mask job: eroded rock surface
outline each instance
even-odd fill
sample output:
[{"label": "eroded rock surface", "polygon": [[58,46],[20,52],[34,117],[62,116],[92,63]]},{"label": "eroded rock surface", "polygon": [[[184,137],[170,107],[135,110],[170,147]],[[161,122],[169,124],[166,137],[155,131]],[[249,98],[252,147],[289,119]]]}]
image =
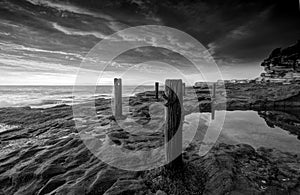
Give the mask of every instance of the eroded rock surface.
[{"label": "eroded rock surface", "polygon": [[277,48],[273,50],[267,59],[265,59],[261,65],[264,67],[266,73],[262,73],[262,77],[267,80],[271,79],[286,79],[292,81],[299,81],[300,71],[300,40],[297,40],[299,41],[295,44],[289,47],[285,48]]},{"label": "eroded rock surface", "polygon": [[[13,194],[27,195],[36,194],[71,194],[78,195],[87,194],[91,195],[106,194],[236,194],[299,194],[300,161],[298,156],[271,149],[262,148],[255,151],[250,145],[239,145],[235,146],[222,144],[213,148],[206,156],[200,157],[197,153],[200,141],[196,140],[186,150],[184,154],[184,167],[176,173],[168,173],[162,168],[146,171],[127,171],[115,168],[101,161],[92,153],[87,148],[79,134],[80,129],[75,128],[72,109],[70,106],[64,105],[45,109],[17,108],[0,108],[0,122],[13,128],[0,133],[0,145],[1,149],[0,164],[0,194],[8,195]],[[95,102],[98,115],[98,122],[86,128],[86,132],[98,139],[110,138],[108,144],[132,151],[145,150],[161,146],[163,142],[163,132],[129,132],[125,131],[117,125],[110,108],[110,100],[100,99]],[[147,107],[155,101],[141,96],[131,100],[132,116],[147,121],[149,116]],[[164,115],[160,110],[158,116]],[[186,108],[192,105],[186,104]],[[153,120],[160,120],[159,117]]]}]

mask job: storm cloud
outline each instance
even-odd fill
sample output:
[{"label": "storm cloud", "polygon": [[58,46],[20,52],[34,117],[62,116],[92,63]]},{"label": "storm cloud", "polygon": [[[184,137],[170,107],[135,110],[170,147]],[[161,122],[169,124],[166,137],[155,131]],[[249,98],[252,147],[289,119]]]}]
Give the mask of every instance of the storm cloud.
[{"label": "storm cloud", "polygon": [[[276,47],[284,47],[294,43],[299,39],[300,29],[299,1],[295,0],[227,0],[223,1],[215,0],[179,0],[175,1],[167,0],[163,1],[135,0],[103,0],[99,1],[89,0],[58,1],[54,0],[2,0],[0,4],[0,47],[1,51],[0,68],[2,75],[14,75],[18,71],[27,72],[28,76],[32,75],[53,74],[66,74],[68,78],[75,73],[85,55],[102,39],[120,30],[134,26],[150,24],[163,25],[179,29],[193,36],[209,50],[227,78],[234,77],[243,70],[253,70],[252,77],[260,71],[259,63]],[[148,49],[143,51],[141,56],[141,50],[134,51],[124,56],[123,63],[130,63],[137,60],[136,53],[139,57],[154,55],[167,59],[171,54],[167,52],[157,53]],[[11,84],[7,82],[2,77],[3,84]],[[122,58],[117,62],[122,63]]]}]

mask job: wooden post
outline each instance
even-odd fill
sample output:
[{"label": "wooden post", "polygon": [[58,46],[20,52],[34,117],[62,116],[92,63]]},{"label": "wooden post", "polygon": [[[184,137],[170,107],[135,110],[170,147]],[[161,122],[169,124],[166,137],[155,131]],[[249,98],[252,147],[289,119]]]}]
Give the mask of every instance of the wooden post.
[{"label": "wooden post", "polygon": [[159,83],[157,82],[155,82],[155,97],[157,101],[159,98]]},{"label": "wooden post", "polygon": [[120,78],[115,78],[114,81],[114,104],[115,114],[115,118],[120,118],[122,115],[122,82]]},{"label": "wooden post", "polygon": [[213,95],[212,93],[211,104],[211,119],[214,120],[215,118],[215,106],[216,92],[216,83],[213,83],[213,85],[212,89],[213,87],[212,91]]},{"label": "wooden post", "polygon": [[185,83],[183,83],[182,86],[182,91],[184,97],[185,95]]},{"label": "wooden post", "polygon": [[171,170],[175,170],[182,166],[182,132],[183,110],[183,106],[182,83],[182,79],[178,80],[166,80],[165,85],[165,94],[167,99],[166,108],[166,121],[165,132],[166,154],[166,159],[168,164],[166,167]]},{"label": "wooden post", "polygon": [[212,101],[211,106],[211,119],[214,120],[215,118],[215,105],[214,101]]},{"label": "wooden post", "polygon": [[213,89],[212,93],[213,91],[212,98],[216,98],[216,83],[213,83]]}]

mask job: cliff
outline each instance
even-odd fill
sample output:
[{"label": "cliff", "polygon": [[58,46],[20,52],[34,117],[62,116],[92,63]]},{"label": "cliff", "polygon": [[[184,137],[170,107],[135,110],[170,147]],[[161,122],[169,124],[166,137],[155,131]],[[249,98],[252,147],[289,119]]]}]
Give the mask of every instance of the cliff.
[{"label": "cliff", "polygon": [[281,48],[277,48],[273,50],[268,58],[264,60],[262,64],[260,64],[264,67],[265,73],[261,73],[261,77],[266,80],[282,79],[283,80],[296,81],[300,80],[300,39],[296,44],[289,47],[283,49]]}]

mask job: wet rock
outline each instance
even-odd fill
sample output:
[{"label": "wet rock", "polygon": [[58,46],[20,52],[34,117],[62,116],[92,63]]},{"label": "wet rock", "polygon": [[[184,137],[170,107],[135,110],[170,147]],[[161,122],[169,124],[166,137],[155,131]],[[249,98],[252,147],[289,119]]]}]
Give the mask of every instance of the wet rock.
[{"label": "wet rock", "polygon": [[63,185],[66,181],[63,179],[52,179],[39,191],[38,195],[42,195],[47,194],[58,188],[59,186]]},{"label": "wet rock", "polygon": [[[205,173],[205,181],[204,183],[205,189],[203,194],[283,194],[298,190],[299,180],[300,177],[299,172],[299,158],[294,159],[292,154],[280,152],[280,151],[261,148],[256,151],[249,145],[242,144],[234,146],[224,144],[220,144],[212,149],[207,155],[200,159],[195,161],[200,164]],[[279,178],[278,175],[282,175]]]},{"label": "wet rock", "polygon": [[157,195],[168,195],[163,191],[159,190],[154,194]]},{"label": "wet rock", "polygon": [[[0,193],[9,195],[54,194],[64,195],[69,194],[78,195],[110,194],[232,194],[299,194],[300,160],[298,155],[284,153],[274,149],[260,148],[256,150],[250,146],[245,144],[233,145],[221,144],[215,147],[204,157],[198,156],[196,141],[184,152],[184,166],[176,174],[166,173],[162,167],[153,170],[141,172],[133,172],[116,169],[102,162],[87,149],[78,133],[72,118],[72,110],[70,106],[63,105],[47,109],[11,108],[0,108],[0,123],[18,125],[18,129],[13,131],[0,133],[0,140],[1,153],[0,158],[0,180],[1,188]],[[98,101],[99,110],[98,114],[102,116],[91,126],[82,128],[88,128],[86,140],[90,139],[91,134],[95,133],[96,127],[101,126],[99,140],[107,136],[120,148],[138,151],[162,146],[164,142],[163,135],[163,128],[156,132],[143,132],[139,131],[127,132],[117,125],[113,119],[112,114],[106,107],[110,105],[110,101]],[[137,111],[147,116],[147,109],[139,109],[152,103],[146,93],[137,99],[130,100],[140,102],[132,109]],[[269,113],[270,123],[274,119],[282,120],[288,123],[295,121],[273,113]],[[189,100],[193,103],[187,103],[186,114],[195,110],[195,101]],[[236,101],[248,102],[243,91],[240,96],[236,96]],[[96,147],[101,147],[101,141]],[[208,105],[207,101],[203,104]]]},{"label": "wet rock", "polygon": [[121,171],[114,169],[106,169],[108,170],[103,170],[98,173],[97,174],[96,178],[93,182],[89,187],[87,191],[88,194],[102,194],[113,186],[117,180],[123,177],[124,178],[131,178],[132,176],[123,171]]},{"label": "wet rock", "polygon": [[103,194],[106,195],[121,195],[130,194],[135,195],[133,194],[140,195],[149,194],[149,191],[143,181],[135,180],[118,180],[117,182],[113,184],[114,185]]},{"label": "wet rock", "polygon": [[56,175],[58,175],[66,172],[66,169],[63,167],[59,165],[53,164],[49,166],[44,168],[45,169],[42,169],[40,173],[36,173],[39,174],[44,178],[50,178]]}]

